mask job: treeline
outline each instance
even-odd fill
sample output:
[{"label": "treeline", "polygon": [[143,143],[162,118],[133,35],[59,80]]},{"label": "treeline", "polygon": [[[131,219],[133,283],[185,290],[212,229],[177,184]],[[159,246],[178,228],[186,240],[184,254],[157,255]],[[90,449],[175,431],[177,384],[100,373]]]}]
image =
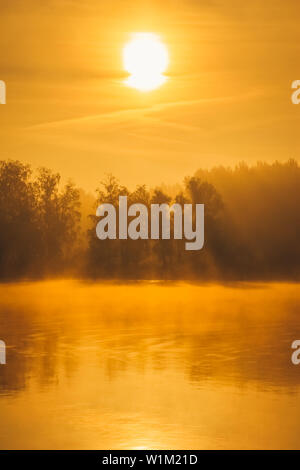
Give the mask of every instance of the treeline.
[{"label": "treeline", "polygon": [[60,176],[44,168],[40,169],[34,177],[30,166],[17,161],[0,161],[0,278],[39,277],[61,273],[65,274],[71,267],[78,250],[77,242],[80,217],[80,206],[79,191],[70,183],[60,190]]},{"label": "treeline", "polygon": [[[112,176],[107,176],[96,191],[94,199],[70,183],[62,185],[59,175],[43,168],[34,173],[30,166],[17,161],[0,161],[0,275],[2,279],[35,278],[50,276],[69,276],[114,279],[213,279],[236,280],[300,279],[300,250],[298,241],[300,218],[298,206],[300,199],[300,167],[296,161],[290,160],[285,163],[259,163],[251,167],[241,163],[233,169],[222,167],[197,171],[194,176],[185,178],[184,183],[175,187],[162,186],[151,190],[140,184],[132,192]],[[201,251],[185,251],[185,240],[114,240],[99,240],[96,236],[96,225],[99,220],[95,215],[97,206],[103,203],[111,203],[118,209],[119,195],[127,195],[129,205],[133,203],[143,203],[150,210],[151,204],[205,203],[205,245]]]}]

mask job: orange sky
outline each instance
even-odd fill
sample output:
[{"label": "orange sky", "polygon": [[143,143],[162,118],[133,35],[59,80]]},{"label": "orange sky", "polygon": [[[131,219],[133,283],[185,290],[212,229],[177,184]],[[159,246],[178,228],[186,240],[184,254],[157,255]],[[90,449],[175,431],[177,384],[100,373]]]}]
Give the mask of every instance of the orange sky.
[{"label": "orange sky", "polygon": [[[140,183],[178,182],[199,168],[222,164],[234,164],[241,160],[253,163],[260,159],[269,161],[299,158],[299,141],[300,107],[291,103],[291,82],[300,78],[300,33],[299,24],[300,4],[298,0],[253,0],[247,3],[235,0],[164,0],[156,1],[118,0],[105,1],[93,0],[0,0],[0,46],[1,50],[0,79],[7,83],[7,104],[0,106],[1,158],[13,158],[54,169],[71,178],[82,187],[93,190],[106,172],[111,172],[129,186]],[[169,80],[159,89],[145,94],[124,86],[125,73],[122,64],[122,48],[134,31],[156,32],[168,47],[170,55]]]}]

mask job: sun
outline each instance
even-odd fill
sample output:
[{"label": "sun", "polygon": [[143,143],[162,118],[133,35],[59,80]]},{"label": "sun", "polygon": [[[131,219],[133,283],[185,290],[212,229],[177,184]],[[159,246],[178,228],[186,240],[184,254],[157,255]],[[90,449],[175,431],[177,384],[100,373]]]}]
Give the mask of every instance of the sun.
[{"label": "sun", "polygon": [[167,68],[169,60],[168,50],[157,35],[152,33],[134,33],[131,41],[126,44],[123,50],[123,62],[125,70],[131,75],[125,81],[126,85],[137,89],[141,91],[150,91],[155,89],[162,85],[168,78],[163,74]]}]

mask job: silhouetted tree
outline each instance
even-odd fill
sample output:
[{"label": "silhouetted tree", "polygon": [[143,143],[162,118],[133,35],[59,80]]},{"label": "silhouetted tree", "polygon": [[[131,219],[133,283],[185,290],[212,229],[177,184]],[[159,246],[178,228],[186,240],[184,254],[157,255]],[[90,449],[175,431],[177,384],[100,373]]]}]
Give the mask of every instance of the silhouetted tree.
[{"label": "silhouetted tree", "polygon": [[[87,213],[94,197],[79,191],[71,182],[61,186],[60,175],[44,168],[33,173],[29,165],[16,161],[0,161],[0,275],[2,279],[29,277],[76,275],[89,275],[105,278],[122,278],[141,279],[145,278],[208,279],[300,279],[300,247],[298,241],[300,226],[299,202],[300,198],[300,167],[294,159],[283,163],[275,162],[271,164],[260,162],[251,167],[242,162],[234,168],[217,167],[210,170],[198,170],[194,176],[185,178],[183,186],[176,185],[168,194],[168,186],[148,190],[144,184],[138,186],[131,192],[112,175],[107,176],[96,191],[94,212],[101,203],[112,203],[116,209],[118,230],[119,195],[127,195],[129,205],[142,202],[148,209],[148,225],[150,238],[150,217],[152,204],[205,204],[205,238],[204,249],[197,251],[185,251],[185,240],[174,240],[173,226],[174,216],[171,211],[171,240],[132,239],[99,241],[96,235],[96,225],[100,219],[94,213],[90,217],[90,227],[87,221]],[[84,213],[84,226],[80,226],[80,200],[86,198]]]},{"label": "silhouetted tree", "polygon": [[79,207],[79,191],[69,182],[60,192],[59,187],[60,175],[51,173],[48,169],[40,169],[37,178],[33,179],[32,171],[29,166],[17,161],[0,161],[0,168],[0,271],[2,277],[38,276],[46,274],[64,273],[74,261],[73,257],[76,244],[80,216]]}]

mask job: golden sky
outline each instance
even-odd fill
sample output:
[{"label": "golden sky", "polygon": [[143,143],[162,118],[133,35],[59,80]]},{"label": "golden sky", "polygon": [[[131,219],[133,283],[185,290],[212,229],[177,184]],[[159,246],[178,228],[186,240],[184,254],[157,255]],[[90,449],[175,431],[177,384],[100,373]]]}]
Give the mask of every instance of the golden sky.
[{"label": "golden sky", "polygon": [[[7,84],[7,104],[0,106],[1,158],[12,158],[55,169],[85,188],[93,190],[106,173],[112,173],[130,186],[140,183],[154,184],[178,182],[201,167],[234,164],[242,160],[253,163],[260,159],[269,161],[299,158],[299,142],[300,107],[291,103],[291,82],[300,78],[300,0],[254,0],[247,2],[235,0],[109,0],[1,0],[0,7],[0,78]],[[127,77],[122,65],[122,49],[132,32],[156,32],[168,48],[170,57],[167,82],[156,90],[146,93],[126,87],[123,80]]]}]

